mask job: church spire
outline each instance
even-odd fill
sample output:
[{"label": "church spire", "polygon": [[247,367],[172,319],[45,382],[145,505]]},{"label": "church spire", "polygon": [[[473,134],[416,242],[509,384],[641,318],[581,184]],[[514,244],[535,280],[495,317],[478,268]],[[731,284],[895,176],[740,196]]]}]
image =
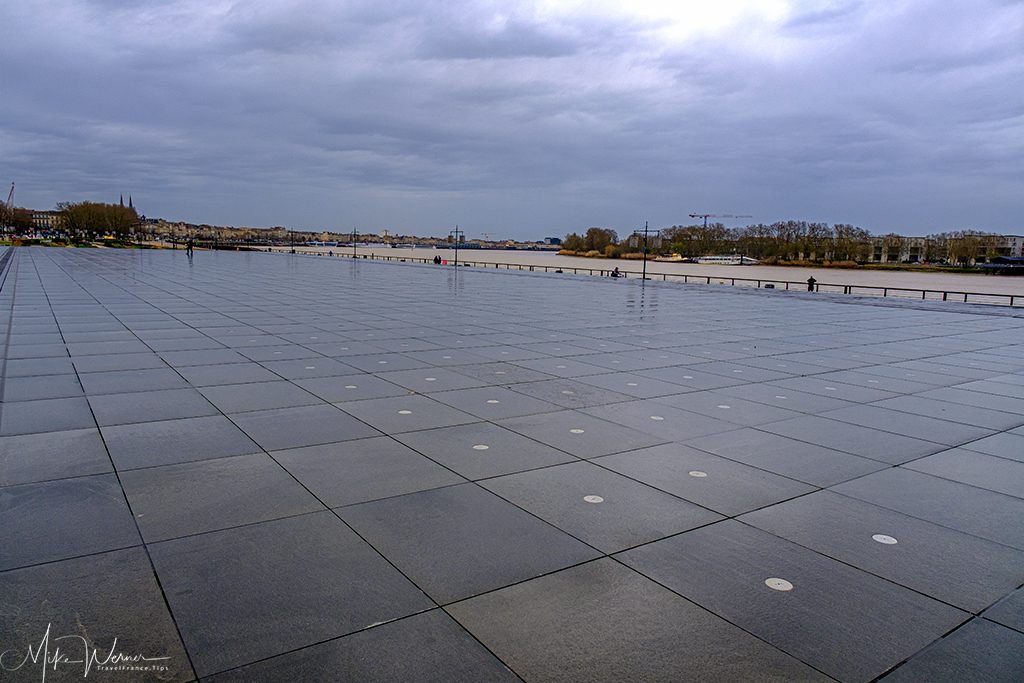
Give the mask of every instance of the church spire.
[{"label": "church spire", "polygon": [[120,197],[120,206],[124,207],[123,198],[123,193]]},{"label": "church spire", "polygon": [[129,203],[128,208],[134,208],[133,205],[131,195],[129,197]]}]

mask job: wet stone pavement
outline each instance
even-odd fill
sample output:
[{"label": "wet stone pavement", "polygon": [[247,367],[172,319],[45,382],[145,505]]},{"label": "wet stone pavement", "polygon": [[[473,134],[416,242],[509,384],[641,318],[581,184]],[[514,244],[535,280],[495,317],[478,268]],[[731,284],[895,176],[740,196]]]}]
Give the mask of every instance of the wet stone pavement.
[{"label": "wet stone pavement", "polygon": [[1024,315],[1008,309],[639,281],[278,254],[16,248],[3,265],[0,308],[4,336],[0,441],[0,681],[41,681],[62,681],[339,681],[1021,681],[1024,673]]}]

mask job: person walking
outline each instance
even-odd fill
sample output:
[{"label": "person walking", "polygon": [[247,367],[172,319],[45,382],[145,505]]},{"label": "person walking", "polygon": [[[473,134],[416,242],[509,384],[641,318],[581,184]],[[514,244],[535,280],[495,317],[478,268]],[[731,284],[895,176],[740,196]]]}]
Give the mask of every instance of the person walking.
[{"label": "person walking", "polygon": [[815,291],[815,285],[817,281],[811,276],[807,281],[808,288],[807,291],[811,292]]}]

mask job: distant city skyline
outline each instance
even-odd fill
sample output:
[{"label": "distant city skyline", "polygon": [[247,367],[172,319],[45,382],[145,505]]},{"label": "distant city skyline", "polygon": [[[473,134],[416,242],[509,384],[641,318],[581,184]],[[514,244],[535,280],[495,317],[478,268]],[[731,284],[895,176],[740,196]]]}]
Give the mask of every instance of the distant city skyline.
[{"label": "distant city skyline", "polygon": [[853,224],[876,234],[920,235],[964,229],[1015,235],[1024,230],[1024,3],[999,1],[722,0],[716,4],[555,0],[532,2],[320,2],[313,0],[119,2],[115,0],[15,0],[0,7],[6,37],[0,44],[0,188],[16,183],[15,204],[49,210],[59,201],[114,201],[130,195],[140,213],[173,221],[314,231],[447,235],[457,223],[469,238],[540,240],[600,226],[626,235],[636,229],[692,224],[691,213],[750,215],[721,221],[728,227],[788,220]]}]

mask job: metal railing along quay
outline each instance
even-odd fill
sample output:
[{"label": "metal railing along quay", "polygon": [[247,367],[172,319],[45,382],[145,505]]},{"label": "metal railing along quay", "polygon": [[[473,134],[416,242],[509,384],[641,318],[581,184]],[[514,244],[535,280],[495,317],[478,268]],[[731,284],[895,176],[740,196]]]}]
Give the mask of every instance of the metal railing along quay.
[{"label": "metal railing along quay", "polygon": [[[937,301],[953,301],[967,303],[1013,306],[1024,305],[1024,295],[1002,294],[936,290],[867,285],[851,285],[815,282],[812,289],[816,292]],[[798,291],[809,291],[807,282],[794,281],[665,273],[648,273],[646,279],[690,283],[712,284]],[[480,262],[459,259],[458,266],[541,272],[584,274],[592,276],[607,277],[612,275],[614,269]],[[361,254],[357,257],[365,259],[432,264],[434,259],[372,254]],[[617,277],[639,279],[644,276],[641,272],[620,270]],[[357,258],[350,254],[337,253],[335,257]],[[446,260],[443,265],[454,265]]]}]

